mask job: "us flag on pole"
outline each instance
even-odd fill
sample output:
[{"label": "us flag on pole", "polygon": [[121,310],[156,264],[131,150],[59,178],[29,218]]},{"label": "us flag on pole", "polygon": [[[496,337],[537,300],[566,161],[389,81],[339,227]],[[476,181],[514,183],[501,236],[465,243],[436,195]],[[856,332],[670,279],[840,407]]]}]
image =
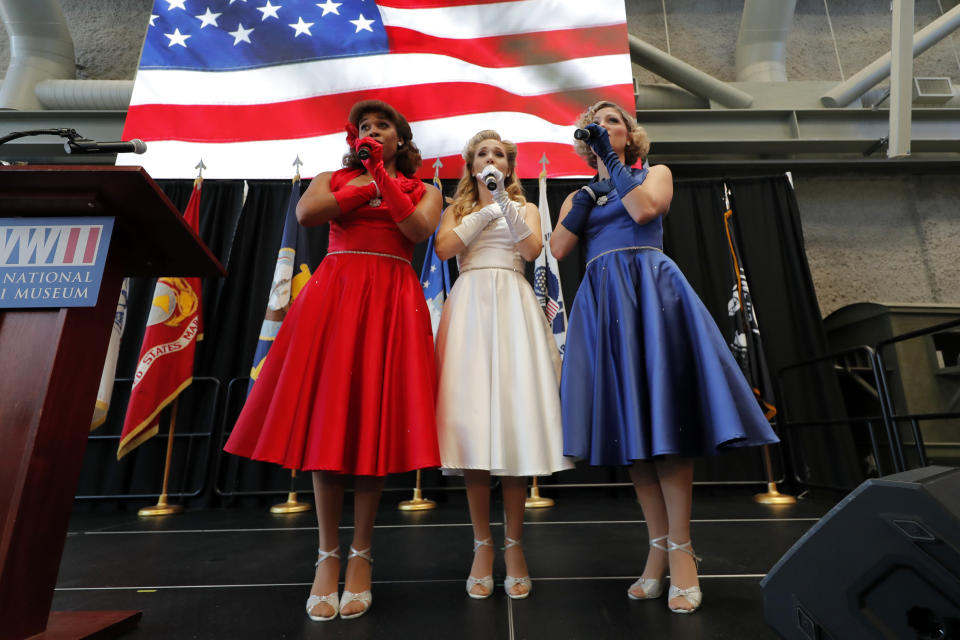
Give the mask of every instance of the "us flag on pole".
[{"label": "us flag on pole", "polygon": [[[291,157],[300,156],[307,176],[339,167],[345,147],[343,128],[350,106],[360,99],[377,98],[390,103],[408,118],[424,158],[440,157],[445,167],[440,177],[457,177],[463,162],[459,155],[465,140],[479,130],[492,128],[519,145],[519,175],[539,174],[537,159],[546,152],[551,159],[551,176],[585,175],[585,165],[571,150],[573,122],[586,107],[603,98],[630,107],[635,103],[623,0],[324,0],[155,0],[124,130],[124,139],[141,138],[149,144],[145,155],[120,154],[118,163],[143,165],[155,178],[190,178],[192,165],[202,156],[210,178],[286,178]],[[429,167],[423,167],[421,177],[430,177]]]}]

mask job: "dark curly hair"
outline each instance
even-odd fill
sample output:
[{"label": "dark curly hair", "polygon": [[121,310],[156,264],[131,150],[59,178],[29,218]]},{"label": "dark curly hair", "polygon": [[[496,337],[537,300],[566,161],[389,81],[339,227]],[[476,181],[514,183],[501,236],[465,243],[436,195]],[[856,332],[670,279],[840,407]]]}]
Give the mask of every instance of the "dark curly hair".
[{"label": "dark curly hair", "polygon": [[[412,130],[406,118],[390,105],[380,100],[364,100],[353,104],[347,120],[357,128],[363,116],[371,112],[381,112],[395,127],[398,134],[398,142],[403,142],[403,146],[398,146],[395,158],[397,171],[412,178],[422,163],[422,158],[419,150],[412,139]],[[351,149],[348,153],[343,156],[343,167],[355,169],[365,169],[355,150]]]}]

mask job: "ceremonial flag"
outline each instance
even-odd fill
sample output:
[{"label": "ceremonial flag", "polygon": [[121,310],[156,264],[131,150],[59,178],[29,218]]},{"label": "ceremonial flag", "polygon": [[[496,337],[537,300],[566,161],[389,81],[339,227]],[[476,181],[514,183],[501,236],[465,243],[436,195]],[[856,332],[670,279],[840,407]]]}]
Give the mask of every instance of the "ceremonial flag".
[{"label": "ceremonial flag", "polygon": [[[458,176],[462,142],[476,131],[492,128],[520,146],[520,175],[532,175],[539,169],[534,160],[546,151],[553,160],[551,176],[586,175],[587,167],[572,151],[573,121],[588,105],[605,98],[632,110],[634,99],[624,0],[325,0],[278,0],[272,3],[241,0],[154,0],[123,136],[147,141],[145,155],[120,154],[117,163],[143,165],[154,178],[183,178],[183,158],[203,157],[211,167],[207,178],[278,178],[286,176],[286,159],[296,155],[308,159],[303,170],[310,175],[338,167],[345,149],[343,127],[351,104],[371,97],[389,102],[408,118],[423,156],[450,160],[442,178]],[[425,166],[420,177],[430,176]]]},{"label": "ceremonial flag", "polygon": [[[196,342],[202,338],[201,297],[201,281],[199,277],[180,278],[166,277],[158,279],[135,373],[117,455],[118,460],[158,432],[158,414],[192,383]],[[199,207],[202,179],[197,178],[183,217],[195,232],[199,229]]]},{"label": "ceremonial flag", "polygon": [[311,276],[309,264],[306,229],[298,223],[296,216],[296,207],[300,197],[300,180],[299,175],[293,181],[287,204],[282,238],[264,320],[262,325],[250,375],[251,380],[248,393],[257,379],[264,361],[291,304]]},{"label": "ceremonial flag", "polygon": [[767,419],[772,420],[776,414],[775,398],[765,358],[756,314],[753,306],[746,275],[736,242],[733,210],[728,207],[724,219],[730,257],[731,275],[734,282],[731,289],[731,297],[728,303],[728,312],[733,329],[733,336],[729,345],[755,396]]},{"label": "ceremonial flag", "polygon": [[[421,271],[420,278],[430,315],[433,333],[435,340],[442,313],[442,308],[451,286],[451,278],[447,261],[439,259],[435,251],[435,245],[437,230],[428,239],[424,261]],[[433,184],[442,192],[442,185],[439,178],[439,169],[443,166],[439,160],[434,164],[435,170]]]},{"label": "ceremonial flag", "polygon": [[112,395],[121,340],[125,325],[127,310],[127,301],[129,289],[129,278],[124,278],[122,283],[109,343],[96,401],[94,413],[91,425],[91,430],[95,429],[105,422]]},{"label": "ceremonial flag", "polygon": [[552,231],[552,225],[547,196],[546,176],[547,176],[546,166],[548,162],[545,155],[541,160],[543,168],[539,176],[539,206],[543,239],[543,247],[539,256],[535,259],[534,284],[534,291],[546,316],[561,355],[565,354],[566,322],[566,310],[560,285],[558,265],[549,248]]}]

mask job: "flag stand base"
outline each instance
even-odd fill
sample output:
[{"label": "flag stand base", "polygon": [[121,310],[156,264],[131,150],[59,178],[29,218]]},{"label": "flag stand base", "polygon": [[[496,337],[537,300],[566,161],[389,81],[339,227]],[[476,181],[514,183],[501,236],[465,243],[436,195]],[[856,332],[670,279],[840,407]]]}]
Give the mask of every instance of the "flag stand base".
[{"label": "flag stand base", "polygon": [[398,509],[402,511],[414,511],[431,510],[436,508],[436,502],[432,500],[422,498],[421,489],[418,487],[414,489],[414,497],[410,500],[401,501],[398,505]]},{"label": "flag stand base", "polygon": [[183,511],[183,506],[175,504],[168,504],[166,493],[160,496],[157,504],[152,506],[141,508],[138,512],[138,516],[147,517],[176,514]]},{"label": "flag stand base", "polygon": [[290,492],[286,502],[274,505],[270,508],[270,512],[274,514],[283,514],[296,513],[308,511],[312,508],[310,504],[301,502],[298,501],[296,492]]},{"label": "flag stand base", "polygon": [[534,477],[531,489],[531,494],[525,501],[525,508],[543,508],[555,506],[555,502],[552,498],[543,497],[540,495],[536,477]]},{"label": "flag stand base", "polygon": [[431,510],[436,508],[436,502],[432,500],[423,498],[421,488],[421,472],[418,468],[416,472],[416,477],[415,486],[413,492],[413,498],[410,500],[403,501],[398,504],[398,509],[402,511],[418,511]]},{"label": "flag stand base", "polygon": [[767,492],[754,495],[754,501],[763,504],[795,504],[798,500],[793,496],[779,493],[775,483],[769,482]]}]

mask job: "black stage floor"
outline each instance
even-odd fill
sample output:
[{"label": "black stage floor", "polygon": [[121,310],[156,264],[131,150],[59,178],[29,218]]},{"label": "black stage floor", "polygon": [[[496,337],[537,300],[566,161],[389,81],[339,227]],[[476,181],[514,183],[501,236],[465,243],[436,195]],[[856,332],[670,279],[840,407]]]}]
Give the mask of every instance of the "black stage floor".
[{"label": "black stage floor", "polygon": [[[626,489],[556,489],[548,493],[558,501],[554,507],[527,511],[526,555],[535,587],[529,599],[513,602],[502,593],[503,564],[499,550],[494,574],[498,584],[494,596],[481,602],[468,598],[463,585],[472,561],[470,524],[463,491],[442,491],[436,511],[399,512],[395,505],[409,493],[385,492],[374,538],[373,608],[359,619],[314,623],[305,616],[304,605],[312,581],[317,542],[314,512],[274,517],[265,507],[201,510],[151,519],[138,518],[134,513],[76,513],[72,518],[54,600],[54,609],[136,609],[144,611],[138,629],[123,636],[132,639],[414,638],[499,639],[575,639],[614,638],[755,639],[776,637],[763,621],[760,579],[792,544],[834,505],[830,500],[801,499],[796,505],[775,507],[756,504],[744,489],[695,488],[692,534],[695,550],[705,559],[700,568],[704,605],[693,616],[670,613],[665,599],[637,602],[626,598],[626,589],[641,571],[647,542],[641,512]],[[350,526],[341,527],[341,545],[349,545]],[[502,545],[502,527],[495,530],[495,543]],[[345,508],[344,525],[352,524],[352,514]],[[502,513],[497,499],[491,512]]]}]

